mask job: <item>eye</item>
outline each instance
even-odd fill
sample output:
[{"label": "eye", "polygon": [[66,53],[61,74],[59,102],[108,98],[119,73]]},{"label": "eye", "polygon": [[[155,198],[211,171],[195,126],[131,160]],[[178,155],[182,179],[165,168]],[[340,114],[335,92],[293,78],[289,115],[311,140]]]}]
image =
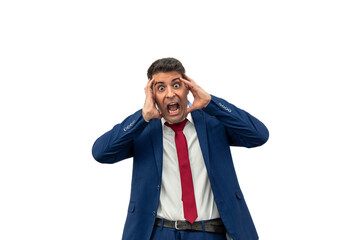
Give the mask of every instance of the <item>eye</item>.
[{"label": "eye", "polygon": [[160,91],[162,91],[166,88],[163,86],[159,86],[158,89]]},{"label": "eye", "polygon": [[179,83],[175,83],[173,86],[175,87],[173,88],[179,88],[180,86],[180,84]]}]

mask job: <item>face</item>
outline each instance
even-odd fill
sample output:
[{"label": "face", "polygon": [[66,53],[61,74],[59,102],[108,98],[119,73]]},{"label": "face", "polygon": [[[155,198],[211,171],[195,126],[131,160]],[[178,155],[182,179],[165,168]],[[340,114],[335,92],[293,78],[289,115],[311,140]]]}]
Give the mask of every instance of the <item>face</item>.
[{"label": "face", "polygon": [[154,82],[153,89],[154,94],[156,103],[165,120],[170,123],[177,123],[182,121],[186,116],[188,101],[187,96],[189,92],[187,88],[184,83],[180,80],[181,74],[177,72],[173,71],[174,72],[161,73],[161,72],[153,75]]}]

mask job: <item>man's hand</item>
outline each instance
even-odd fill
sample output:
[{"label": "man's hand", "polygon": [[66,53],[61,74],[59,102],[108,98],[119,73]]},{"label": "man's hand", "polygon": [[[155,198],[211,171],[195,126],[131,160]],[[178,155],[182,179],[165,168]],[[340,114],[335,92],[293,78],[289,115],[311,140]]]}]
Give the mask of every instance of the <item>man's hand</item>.
[{"label": "man's hand", "polygon": [[144,106],[142,110],[142,115],[145,121],[149,122],[151,119],[158,118],[158,119],[162,118],[161,114],[158,110],[155,105],[155,100],[153,91],[152,87],[154,80],[155,79],[150,79],[152,80],[149,80],[144,89],[146,97],[145,100]]},{"label": "man's hand", "polygon": [[187,110],[187,114],[195,110],[202,109],[206,107],[209,103],[211,99],[211,95],[205,91],[198,85],[196,83],[193,79],[190,78],[186,75],[184,75],[184,78],[180,78],[183,83],[185,84],[192,94],[194,98],[194,102],[193,103]]}]

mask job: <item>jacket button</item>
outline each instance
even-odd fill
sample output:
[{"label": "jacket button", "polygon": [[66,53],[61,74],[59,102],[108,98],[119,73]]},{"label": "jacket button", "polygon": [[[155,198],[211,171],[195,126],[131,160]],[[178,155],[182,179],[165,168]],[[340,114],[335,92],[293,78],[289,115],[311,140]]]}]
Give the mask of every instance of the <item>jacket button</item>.
[{"label": "jacket button", "polygon": [[159,190],[160,192],[160,188],[161,188],[159,184],[157,187],[158,192]]},{"label": "jacket button", "polygon": [[156,216],[156,212],[154,211],[152,212],[153,216]]}]

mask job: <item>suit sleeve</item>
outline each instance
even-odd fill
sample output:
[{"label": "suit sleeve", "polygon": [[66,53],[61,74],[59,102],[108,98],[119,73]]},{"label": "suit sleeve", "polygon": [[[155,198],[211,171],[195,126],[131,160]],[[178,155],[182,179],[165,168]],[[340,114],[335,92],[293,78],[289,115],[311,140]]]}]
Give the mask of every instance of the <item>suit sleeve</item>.
[{"label": "suit sleeve", "polygon": [[245,111],[222,99],[214,96],[213,95],[210,102],[203,110],[207,113],[215,117],[225,126],[231,145],[234,146],[255,147],[263,145],[269,138],[269,134],[268,130],[264,124],[256,118],[251,115]]},{"label": "suit sleeve", "polygon": [[133,156],[133,141],[143,130],[149,123],[144,120],[141,114],[142,110],[140,110],[135,113],[127,118],[121,123],[114,126],[113,129],[107,132],[98,138],[95,142],[92,149],[92,154],[95,159],[96,160],[101,163],[114,163],[119,161]]}]

